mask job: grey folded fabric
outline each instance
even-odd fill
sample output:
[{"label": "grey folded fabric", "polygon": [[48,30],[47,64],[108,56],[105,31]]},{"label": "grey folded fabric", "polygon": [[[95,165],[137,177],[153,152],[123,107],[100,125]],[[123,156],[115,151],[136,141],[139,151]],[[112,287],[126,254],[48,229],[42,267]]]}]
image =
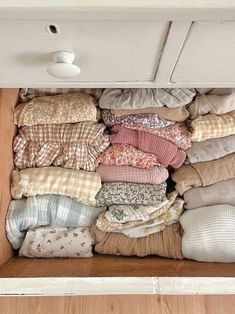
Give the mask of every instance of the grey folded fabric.
[{"label": "grey folded fabric", "polygon": [[183,197],[185,202],[184,207],[187,209],[192,209],[200,207],[213,205],[220,204],[224,204],[235,205],[235,178],[229,180],[223,181],[204,187],[193,188],[184,193]]},{"label": "grey folded fabric", "polygon": [[227,155],[231,154],[235,152],[235,135],[232,135],[227,137],[214,139],[210,139],[202,142],[193,142],[191,148],[189,148],[186,152],[189,162],[193,164],[194,163],[209,161],[221,158]]}]

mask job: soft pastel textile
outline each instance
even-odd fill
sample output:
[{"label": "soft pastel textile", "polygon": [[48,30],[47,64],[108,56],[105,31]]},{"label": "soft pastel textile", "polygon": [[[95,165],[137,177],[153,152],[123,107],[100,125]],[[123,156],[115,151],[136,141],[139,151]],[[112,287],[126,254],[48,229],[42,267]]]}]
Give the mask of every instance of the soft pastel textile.
[{"label": "soft pastel textile", "polygon": [[101,179],[99,174],[95,172],[88,172],[81,170],[74,170],[57,167],[46,167],[42,168],[28,168],[20,171],[14,170],[12,174],[12,179],[11,194],[14,199],[20,199],[24,196],[26,197],[45,194],[55,194],[67,196],[76,199],[85,203],[85,204],[95,206],[96,202],[95,197],[101,186]]},{"label": "soft pastel textile", "polygon": [[146,237],[138,238],[130,238],[122,234],[118,233],[107,233],[100,231],[94,223],[91,228],[91,235],[93,236],[95,245],[95,250],[97,253],[104,254],[118,255],[129,256],[139,256],[141,257],[149,255],[157,255],[162,257],[178,259],[183,259],[181,248],[181,243],[182,237],[180,224],[176,223],[168,226],[162,231],[157,233],[152,234]]},{"label": "soft pastel textile", "polygon": [[170,108],[173,108],[186,105],[191,102],[196,94],[195,90],[191,88],[172,88],[174,89],[166,88],[127,88],[125,89],[116,88],[112,89],[105,89],[99,101],[99,105],[101,108],[114,109],[132,109],[154,107],[159,107],[166,106]]},{"label": "soft pastel textile", "polygon": [[153,205],[158,204],[166,200],[166,191],[167,185],[165,182],[159,185],[143,184],[134,183],[118,182],[113,182],[111,183],[106,183],[102,184],[102,188],[99,191],[96,197],[97,202],[97,206],[103,206],[115,204],[134,204]]},{"label": "soft pastel textile", "polygon": [[233,206],[222,204],[204,207],[203,207],[192,210],[186,210],[179,220],[184,230],[182,242],[182,253],[185,258],[206,262],[235,262],[235,207]]},{"label": "soft pastel textile", "polygon": [[43,226],[58,227],[67,227],[71,228],[76,227],[87,227],[91,225],[101,212],[105,210],[105,207],[90,207],[69,197],[57,195],[49,195],[40,195],[26,198],[19,200],[12,200],[10,203],[6,219],[6,228],[7,236],[14,249],[18,249],[21,245],[24,237],[27,230]]},{"label": "soft pastel textile", "polygon": [[146,169],[150,169],[157,165],[159,166],[160,164],[156,155],[144,152],[135,148],[136,147],[126,144],[114,144],[99,156],[98,161],[103,164],[108,165],[114,165],[119,166],[128,165],[133,167]]},{"label": "soft pastel textile", "polygon": [[189,117],[189,113],[185,106],[181,106],[183,107],[170,108],[164,107],[154,107],[139,109],[111,109],[111,111],[115,116],[116,117],[120,117],[128,115],[142,114],[147,113],[156,114],[159,118],[173,121],[178,122],[182,122],[188,118]]},{"label": "soft pastel textile", "polygon": [[142,151],[149,153],[155,154],[158,158],[159,162],[165,167],[171,166],[174,168],[178,168],[182,165],[186,158],[186,154],[183,150],[179,149],[176,145],[165,139],[146,132],[133,130],[117,125],[112,128],[112,133],[110,137],[110,140],[112,144],[122,143],[131,145]]},{"label": "soft pastel textile", "polygon": [[216,93],[216,89],[213,89],[215,90],[209,92],[209,94],[203,95],[197,95],[194,101],[189,105],[188,110],[189,110],[191,119],[195,119],[199,116],[205,115],[210,113],[220,115],[228,113],[232,111],[235,111],[235,89],[227,89],[226,94],[222,93],[222,95],[218,91],[218,95],[214,93]]},{"label": "soft pastel textile", "polygon": [[19,95],[21,103],[22,102],[26,102],[36,97],[45,96],[50,96],[60,94],[66,94],[71,93],[82,92],[95,97],[97,100],[101,97],[103,90],[104,89],[94,88],[22,88],[20,91]]},{"label": "soft pastel textile", "polygon": [[162,128],[171,125],[175,123],[174,121],[167,120],[159,118],[156,114],[140,114],[117,117],[110,111],[112,110],[104,110],[106,109],[102,110],[102,117],[103,121],[106,126],[111,127],[115,125],[121,125],[129,127],[137,127],[138,129],[147,128],[153,129],[154,128]]},{"label": "soft pastel textile", "polygon": [[188,209],[193,209],[199,207],[220,204],[224,204],[235,205],[235,178],[229,180],[223,181],[204,187],[193,188],[184,193],[184,200],[185,202],[184,207]]},{"label": "soft pastel textile", "polygon": [[201,116],[192,121],[191,126],[193,130],[191,140],[194,142],[200,142],[208,139],[215,138],[219,138],[224,137],[235,134],[235,111],[222,115],[220,115],[208,114],[204,116]]},{"label": "soft pastel textile", "polygon": [[231,136],[216,139],[211,139],[201,142],[193,142],[191,148],[189,148],[186,152],[188,159],[190,163],[195,163],[200,162],[209,161],[221,158],[227,155],[235,152],[235,135],[231,135]]},{"label": "soft pastel textile", "polygon": [[57,166],[61,166],[65,168],[78,169],[76,170],[83,169],[89,171],[95,171],[98,164],[97,158],[110,144],[108,135],[104,133],[105,128],[104,124],[92,122],[80,122],[82,123],[70,124],[48,124],[33,126],[31,127],[25,126],[19,129],[19,133],[16,137],[13,144],[13,149],[15,153],[14,159],[15,165],[18,169],[22,169],[32,167],[43,167],[52,165]]},{"label": "soft pastel textile", "polygon": [[178,169],[172,174],[172,178],[176,183],[176,190],[181,194],[194,187],[207,186],[218,182],[230,179],[235,177],[235,153],[226,156],[220,159],[212,161],[197,163],[189,165],[185,165]]},{"label": "soft pastel textile", "polygon": [[80,227],[72,229],[62,228],[40,228],[28,231],[26,235],[25,239],[19,252],[19,256],[24,256],[34,258],[76,258],[82,258],[89,257],[93,256],[92,249],[93,239],[90,234],[89,228],[82,228]]},{"label": "soft pastel textile", "polygon": [[161,166],[156,166],[150,169],[142,169],[129,166],[116,166],[100,164],[96,170],[96,172],[100,174],[102,182],[133,182],[138,183],[155,184],[159,184],[167,180],[168,176],[168,172],[167,169]]}]

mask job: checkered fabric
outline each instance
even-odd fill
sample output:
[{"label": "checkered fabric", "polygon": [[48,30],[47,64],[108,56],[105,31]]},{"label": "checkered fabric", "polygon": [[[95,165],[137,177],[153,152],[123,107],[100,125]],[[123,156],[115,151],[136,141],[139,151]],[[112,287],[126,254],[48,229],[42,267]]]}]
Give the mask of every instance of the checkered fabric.
[{"label": "checkered fabric", "polygon": [[12,174],[12,181],[11,194],[14,199],[21,199],[24,195],[25,197],[46,194],[55,194],[67,196],[83,202],[88,205],[95,206],[96,202],[95,197],[101,186],[101,179],[99,174],[94,172],[79,171],[57,167],[46,167],[42,168],[30,168],[19,171],[15,169]]}]

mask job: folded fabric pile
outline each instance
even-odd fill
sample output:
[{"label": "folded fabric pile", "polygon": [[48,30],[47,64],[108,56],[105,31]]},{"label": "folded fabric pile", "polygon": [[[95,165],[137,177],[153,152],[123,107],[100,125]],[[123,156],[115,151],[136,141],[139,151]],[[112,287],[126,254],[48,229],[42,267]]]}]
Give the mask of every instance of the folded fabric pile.
[{"label": "folded fabric pile", "polygon": [[192,121],[191,125],[192,129],[192,147],[187,150],[187,164],[176,170],[172,177],[176,184],[176,190],[183,196],[185,203],[185,208],[190,209],[183,214],[180,221],[184,230],[182,249],[184,257],[200,261],[221,262],[235,262],[235,240],[231,231],[231,225],[234,219],[233,214],[235,202],[235,195],[234,191],[235,183],[235,91],[230,89],[224,90],[214,89],[205,94],[198,95],[188,108]]},{"label": "folded fabric pile", "polygon": [[103,122],[111,131],[110,141],[112,145],[98,157],[100,164],[96,170],[101,176],[103,185],[96,198],[98,206],[108,206],[107,211],[101,213],[92,227],[92,233],[95,238],[95,251],[102,254],[129,255],[143,256],[152,254],[162,256],[176,258],[182,258],[181,249],[181,235],[178,221],[183,209],[183,200],[179,198],[176,191],[166,194],[166,181],[169,175],[168,168],[179,168],[183,163],[186,157],[185,150],[191,146],[190,135],[183,121],[190,115],[185,106],[195,97],[195,89],[105,89],[99,101],[99,105],[102,109]]},{"label": "folded fabric pile", "polygon": [[90,234],[90,227],[99,214],[106,209],[96,206],[96,195],[101,187],[101,176],[95,172],[98,162],[99,155],[109,147],[109,135],[105,133],[105,125],[97,122],[99,118],[99,110],[97,106],[97,99],[101,95],[100,90],[73,90],[72,93],[62,89],[48,90],[23,89],[20,93],[21,103],[15,108],[14,121],[19,128],[13,144],[15,168],[12,175],[12,183],[11,192],[14,199],[10,204],[6,221],[7,236],[14,249],[21,248],[19,253],[21,256],[50,258],[57,257],[91,257],[93,240]]}]

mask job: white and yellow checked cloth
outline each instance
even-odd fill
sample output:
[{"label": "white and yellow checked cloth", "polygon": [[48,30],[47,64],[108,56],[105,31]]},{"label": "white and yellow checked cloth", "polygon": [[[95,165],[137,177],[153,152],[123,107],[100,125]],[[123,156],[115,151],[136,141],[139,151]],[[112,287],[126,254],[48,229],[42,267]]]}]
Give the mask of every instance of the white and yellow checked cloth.
[{"label": "white and yellow checked cloth", "polygon": [[96,205],[95,197],[101,186],[101,179],[99,174],[95,172],[88,172],[81,170],[66,169],[58,167],[44,167],[42,168],[29,168],[19,171],[14,169],[12,176],[12,181],[11,194],[14,199],[20,199],[24,196],[26,197],[38,195],[49,194],[65,195],[83,202],[88,205]]},{"label": "white and yellow checked cloth", "polygon": [[222,115],[218,115],[210,114],[203,116],[201,116],[192,121],[191,125],[193,129],[191,140],[194,142],[200,142],[204,141],[208,139],[225,137],[230,135],[235,134],[235,111]]}]

